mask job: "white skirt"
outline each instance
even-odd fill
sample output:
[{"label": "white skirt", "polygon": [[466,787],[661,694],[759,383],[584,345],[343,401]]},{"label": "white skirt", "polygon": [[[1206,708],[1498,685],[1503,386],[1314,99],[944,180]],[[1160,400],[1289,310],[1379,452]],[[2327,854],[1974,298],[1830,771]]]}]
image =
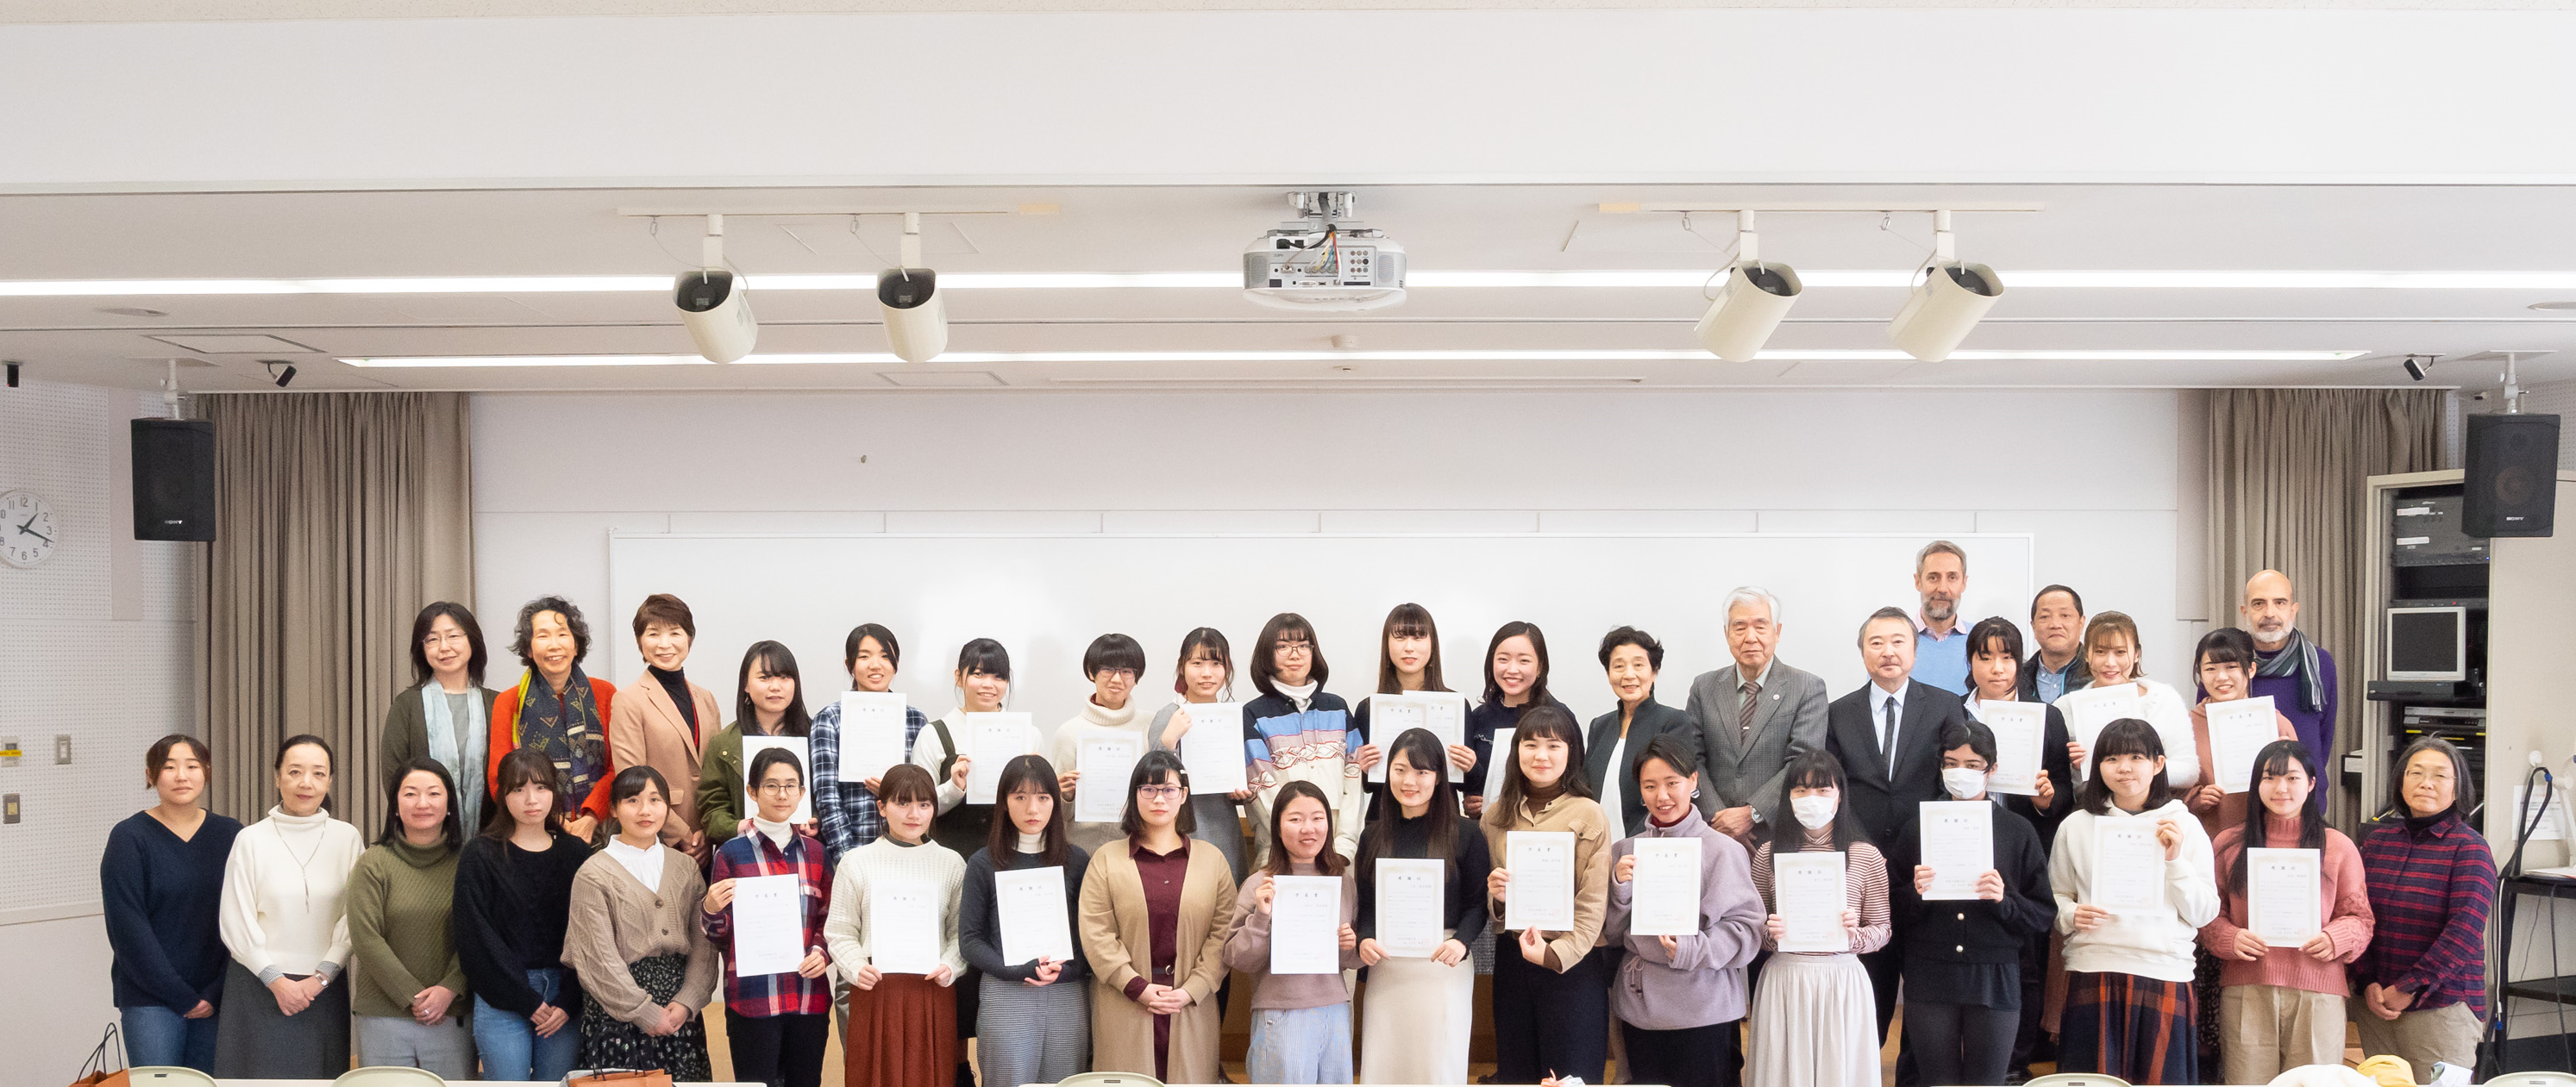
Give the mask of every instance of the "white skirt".
[{"label": "white skirt", "polygon": [[1873,995],[1869,978],[1854,955],[1775,954],[1764,964],[1750,1017],[1751,1037],[1745,1077],[1746,1087],[1879,1087],[1881,1074]]},{"label": "white skirt", "polygon": [[1362,996],[1362,1030],[1358,1082],[1365,1084],[1467,1084],[1468,1055],[1473,1012],[1475,971],[1471,960],[1443,967],[1428,958],[1389,958],[1370,968]]}]

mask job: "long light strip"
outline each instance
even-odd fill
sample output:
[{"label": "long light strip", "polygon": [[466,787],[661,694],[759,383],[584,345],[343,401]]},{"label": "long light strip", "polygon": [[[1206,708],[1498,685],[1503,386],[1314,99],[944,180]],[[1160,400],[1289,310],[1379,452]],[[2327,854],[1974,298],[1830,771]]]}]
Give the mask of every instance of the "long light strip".
[{"label": "long light strip", "polygon": [[[1711,356],[1701,350],[1553,349],[1541,350],[1223,351],[1097,351],[949,352],[938,357],[941,364],[1055,363],[1254,362],[1651,361],[1711,361]],[[1960,361],[2039,361],[2322,362],[2345,361],[2368,354],[2358,350],[1962,350],[1950,357]],[[692,365],[711,364],[696,355],[348,357],[338,361],[362,368],[401,368]],[[1913,361],[1900,350],[1793,349],[1762,351],[1758,362],[1844,361]],[[737,365],[892,364],[904,361],[890,353],[821,353],[817,354],[755,354],[737,361]]]}]

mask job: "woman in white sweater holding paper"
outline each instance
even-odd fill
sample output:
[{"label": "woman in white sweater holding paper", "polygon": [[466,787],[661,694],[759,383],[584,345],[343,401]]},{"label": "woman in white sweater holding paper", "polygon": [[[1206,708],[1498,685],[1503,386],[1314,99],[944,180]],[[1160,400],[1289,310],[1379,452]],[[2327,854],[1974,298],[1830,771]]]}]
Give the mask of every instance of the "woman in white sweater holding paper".
[{"label": "woman in white sweater holding paper", "polygon": [[2135,621],[2123,613],[2107,610],[2092,617],[2087,624],[2081,646],[2091,678],[2090,687],[2064,694],[2056,703],[2076,734],[2070,751],[2077,766],[2090,765],[2090,753],[2084,746],[2081,725],[2088,705],[2102,700],[2135,698],[2125,714],[2147,722],[2157,732],[2165,753],[2169,782],[2197,782],[2202,775],[2187,699],[2171,685],[2147,677],[2142,663],[2143,647]]},{"label": "woman in white sweater holding paper", "polygon": [[[1050,760],[1070,806],[1080,785],[1081,751],[1088,740],[1129,741],[1133,757],[1140,759],[1149,748],[1147,725],[1153,718],[1141,712],[1135,690],[1146,663],[1141,645],[1127,634],[1111,633],[1095,637],[1083,655],[1084,676],[1095,687],[1076,716],[1057,727],[1051,742]],[[1070,823],[1072,843],[1090,853],[1124,837],[1115,820]],[[1110,776],[1113,795],[1122,795],[1124,772],[1132,763]],[[1077,809],[1066,812],[1069,822]]]},{"label": "woman in white sweater holding paper", "polygon": [[349,1069],[350,987],[342,976],[353,952],[343,902],[349,874],[366,847],[357,829],[326,812],[334,757],[322,738],[299,734],[281,744],[275,766],[279,805],[237,835],[226,869],[218,929],[232,956],[219,1023],[215,1075],[230,1079],[332,1079]]},{"label": "woman in white sweater holding paper", "polygon": [[[966,970],[960,945],[959,909],[966,863],[957,853],[929,839],[937,796],[927,770],[908,764],[888,769],[878,803],[887,820],[887,835],[844,856],[836,872],[824,934],[831,961],[853,988],[848,1026],[843,1039],[846,1082],[877,1087],[949,1087],[958,1068],[961,1043],[956,1021],[957,1003],[950,988]],[[893,890],[927,891],[934,899],[928,922],[936,931],[878,932],[881,915],[872,899]]]}]

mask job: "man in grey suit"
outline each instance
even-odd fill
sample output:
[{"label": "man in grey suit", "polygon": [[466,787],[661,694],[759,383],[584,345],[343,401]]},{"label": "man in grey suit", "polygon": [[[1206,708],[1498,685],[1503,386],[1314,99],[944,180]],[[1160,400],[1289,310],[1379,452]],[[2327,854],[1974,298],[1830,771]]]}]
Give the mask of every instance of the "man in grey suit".
[{"label": "man in grey suit", "polygon": [[1725,601],[1726,637],[1734,664],[1694,678],[1685,709],[1696,727],[1685,732],[1702,776],[1697,802],[1715,830],[1750,844],[1755,828],[1778,802],[1786,765],[1794,756],[1826,747],[1829,695],[1822,679],[1774,659],[1782,628],[1777,598],[1759,587],[1733,589]]}]

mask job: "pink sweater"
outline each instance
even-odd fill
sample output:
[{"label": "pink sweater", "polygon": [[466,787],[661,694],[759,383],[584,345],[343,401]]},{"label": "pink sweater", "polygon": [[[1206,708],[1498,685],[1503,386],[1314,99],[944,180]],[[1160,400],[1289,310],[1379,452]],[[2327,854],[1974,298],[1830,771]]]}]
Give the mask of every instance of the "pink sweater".
[{"label": "pink sweater", "polygon": [[[2221,986],[2262,984],[2349,997],[2346,964],[2356,961],[2371,942],[2374,924],[2361,857],[2352,840],[2329,827],[2321,854],[2320,891],[2322,929],[2333,941],[2335,960],[2322,962],[2295,948],[2273,947],[2257,961],[2240,958],[2234,947],[2247,918],[2245,894],[2232,885],[2229,873],[2243,846],[2244,828],[2241,824],[2225,828],[2212,843],[2222,902],[2221,913],[2201,930],[2200,942],[2222,962]],[[2265,813],[2267,848],[2297,848],[2298,820]]]}]

